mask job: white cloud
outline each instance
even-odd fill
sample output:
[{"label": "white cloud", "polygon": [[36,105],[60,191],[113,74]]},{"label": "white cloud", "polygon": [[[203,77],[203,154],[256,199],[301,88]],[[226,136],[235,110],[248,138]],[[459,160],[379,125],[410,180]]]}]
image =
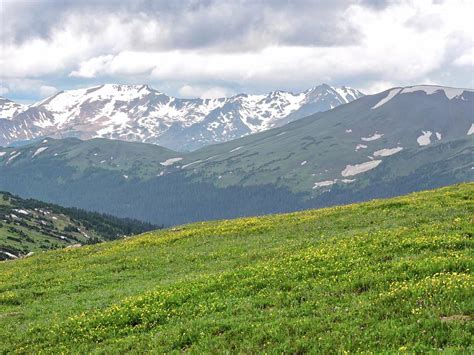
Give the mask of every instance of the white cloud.
[{"label": "white cloud", "polygon": [[397,84],[393,82],[387,81],[373,81],[357,88],[360,90],[365,94],[373,94],[378,93],[397,86]]},{"label": "white cloud", "polygon": [[197,97],[205,99],[212,99],[226,97],[230,96],[235,93],[226,88],[220,87],[206,87],[198,86],[184,85],[178,90],[179,96],[186,98],[195,98]]},{"label": "white cloud", "polygon": [[46,97],[50,96],[54,94],[58,91],[56,87],[45,85],[41,85],[39,88],[39,93],[42,97]]},{"label": "white cloud", "polygon": [[105,73],[110,65],[110,61],[115,57],[112,55],[104,55],[97,57],[91,58],[79,64],[78,70],[74,70],[69,74],[71,77],[75,77],[92,78],[96,76],[100,73]]},{"label": "white cloud", "polygon": [[[425,49],[412,48],[388,59],[386,47],[370,48],[370,41],[367,47],[335,48],[283,47],[269,47],[257,52],[231,53],[209,53],[195,50],[160,52],[122,52],[114,56],[92,58],[80,64],[79,69],[70,74],[76,76],[90,77],[115,76],[122,77],[130,75],[148,75],[152,80],[186,82],[193,86],[213,82],[225,82],[243,87],[262,84],[269,88],[292,88],[300,86],[306,88],[323,82],[344,81],[345,79],[365,76],[390,79],[381,81],[395,83],[419,81],[441,63],[438,55],[426,59]],[[368,84],[374,80],[367,80]]]},{"label": "white cloud", "polygon": [[[357,25],[363,36],[361,43],[349,46],[319,47],[272,45],[257,51],[229,52],[220,52],[201,50],[176,50],[148,52],[140,51],[123,51],[113,55],[94,57],[80,64],[78,70],[73,71],[71,75],[84,77],[105,76],[122,76],[151,73],[151,79],[163,81],[180,81],[189,82],[193,85],[212,82],[227,82],[241,87],[252,86],[264,86],[276,88],[293,88],[297,86],[304,88],[326,81],[344,82],[367,77],[360,86],[370,91],[382,89],[382,84],[403,85],[425,82],[431,72],[444,66],[444,56],[451,28],[439,23],[440,19],[439,13],[446,10],[446,6],[436,8],[422,18],[425,23],[422,30],[406,23],[415,23],[418,14],[434,5],[426,1],[422,2],[409,2],[380,11],[375,11],[359,6],[352,6],[347,9],[348,19]],[[457,30],[470,31],[467,25],[468,17],[460,16],[465,22],[464,27],[458,23],[448,25]]]},{"label": "white cloud", "polygon": [[34,78],[55,73],[60,73],[86,57],[89,52],[90,55],[93,51],[87,50],[88,44],[86,39],[79,37],[68,31],[62,31],[56,33],[51,40],[40,39],[36,38],[19,45],[7,44],[9,45],[0,45],[0,64],[2,68],[1,76],[5,78]]},{"label": "white cloud", "polygon": [[460,66],[468,66],[473,67],[474,65],[474,49],[467,53],[466,53],[457,58],[454,62],[455,65]]},{"label": "white cloud", "polygon": [[14,93],[29,96],[27,97],[33,96],[37,98],[43,98],[51,95],[57,92],[58,90],[56,87],[46,84],[40,80],[36,79],[21,79],[9,78],[2,81],[2,87],[0,87],[0,95],[4,95]]},{"label": "white cloud", "polygon": [[[361,2],[333,1],[330,6],[323,3],[301,0],[294,6],[287,6],[285,2],[248,2],[245,6],[231,1],[216,1],[184,8],[165,6],[174,9],[172,14],[155,8],[132,10],[123,3],[107,7],[107,1],[97,3],[97,11],[92,7],[80,8],[80,3],[57,16],[42,34],[39,28],[21,41],[10,40],[13,34],[0,43],[0,77],[6,82],[35,80],[34,90],[41,92],[40,85],[51,85],[44,81],[51,77],[63,81],[66,88],[69,80],[88,82],[92,79],[98,82],[152,82],[175,91],[168,93],[189,96],[214,96],[237,91],[260,92],[276,89],[301,90],[325,82],[358,87],[368,93],[384,90],[389,87],[431,82],[455,86],[469,86],[472,81],[474,30],[471,17],[474,3],[468,0],[436,2],[429,0],[403,0],[376,8],[363,6]],[[26,30],[18,20],[11,27]],[[15,91],[14,85],[5,85],[11,91]],[[50,6],[50,11],[56,11],[54,6]],[[33,21],[30,26],[40,26]]]},{"label": "white cloud", "polygon": [[2,80],[2,84],[11,92],[16,92],[39,91],[39,87],[44,84],[42,82],[36,79],[13,78],[8,78],[4,80]]}]

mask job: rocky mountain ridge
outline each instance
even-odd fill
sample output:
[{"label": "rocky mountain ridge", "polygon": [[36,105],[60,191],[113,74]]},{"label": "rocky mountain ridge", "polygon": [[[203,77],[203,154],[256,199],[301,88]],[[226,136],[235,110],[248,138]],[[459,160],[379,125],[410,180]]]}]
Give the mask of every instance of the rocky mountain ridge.
[{"label": "rocky mountain ridge", "polygon": [[75,137],[83,139],[106,138],[157,144],[179,151],[193,150],[206,145],[223,142],[283,125],[287,123],[317,112],[326,111],[364,96],[360,91],[347,87],[335,88],[324,84],[297,94],[283,91],[274,91],[265,95],[255,95],[241,94],[226,98],[208,99],[182,99],[169,96],[146,85],[123,85],[107,84],[91,88],[63,91],[29,106],[20,105],[6,99],[0,99],[0,145],[6,145],[19,141],[25,141],[49,136],[58,138]]}]

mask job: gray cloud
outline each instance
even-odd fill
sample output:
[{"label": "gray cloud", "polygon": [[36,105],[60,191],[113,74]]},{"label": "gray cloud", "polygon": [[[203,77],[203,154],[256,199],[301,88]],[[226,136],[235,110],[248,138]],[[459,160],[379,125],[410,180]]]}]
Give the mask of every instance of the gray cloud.
[{"label": "gray cloud", "polygon": [[351,2],[344,0],[323,1],[297,0],[293,1],[283,0],[239,0],[188,0],[174,1],[162,0],[152,1],[84,0],[80,1],[66,0],[61,1],[45,0],[7,0],[3,6],[2,15],[3,22],[1,36],[3,43],[11,42],[20,44],[33,38],[48,39],[57,28],[63,28],[71,16],[81,17],[84,32],[97,32],[98,22],[114,16],[118,21],[128,24],[138,20],[149,25],[156,25],[156,38],[143,39],[139,34],[132,40],[136,49],[145,49],[222,47],[226,49],[250,49],[262,47],[270,43],[284,45],[329,46],[347,44],[357,41],[359,36],[357,29],[350,26],[344,17],[344,11]]},{"label": "gray cloud", "polygon": [[361,4],[368,7],[372,8],[376,10],[382,10],[389,6],[389,5],[393,4],[397,2],[396,0],[361,0],[360,3]]}]

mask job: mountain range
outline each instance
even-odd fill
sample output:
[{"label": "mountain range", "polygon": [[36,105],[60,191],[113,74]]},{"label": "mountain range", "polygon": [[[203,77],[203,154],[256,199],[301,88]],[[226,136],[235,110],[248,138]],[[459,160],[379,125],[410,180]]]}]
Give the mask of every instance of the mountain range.
[{"label": "mountain range", "polygon": [[364,96],[360,91],[347,87],[335,88],[324,84],[297,94],[283,91],[274,91],[265,95],[255,95],[241,94],[226,98],[208,99],[182,99],[168,96],[146,85],[124,85],[108,84],[89,88],[63,91],[29,106],[21,105],[0,97],[0,145],[4,145],[49,136],[58,138],[73,137],[88,139],[97,137],[157,144],[174,150],[183,151],[193,150],[210,144],[223,142],[283,125],[290,122],[317,112],[326,111]]},{"label": "mountain range", "polygon": [[253,134],[224,143],[207,146],[191,152],[179,152],[155,145],[104,139],[80,140],[76,138],[58,139],[47,138],[25,146],[0,149],[0,189],[68,206],[74,206],[166,225],[202,220],[289,211],[365,200],[373,198],[394,196],[413,191],[474,180],[474,90],[421,85],[417,86],[393,88],[377,94],[364,96],[350,103],[291,122],[284,126]]}]

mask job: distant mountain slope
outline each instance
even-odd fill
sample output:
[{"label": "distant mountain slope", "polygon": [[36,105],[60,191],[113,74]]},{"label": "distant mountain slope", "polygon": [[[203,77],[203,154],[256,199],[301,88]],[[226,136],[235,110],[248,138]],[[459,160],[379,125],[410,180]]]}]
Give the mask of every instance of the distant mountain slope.
[{"label": "distant mountain slope", "polygon": [[13,142],[48,136],[61,137],[76,137],[84,139],[100,137],[131,141],[154,143],[177,150],[191,150],[210,144],[226,141],[279,126],[316,112],[325,111],[363,96],[358,90],[346,87],[334,88],[324,84],[298,94],[276,90],[266,95],[252,95],[242,94],[227,98],[211,99],[181,99],[168,96],[145,85],[113,85],[109,84],[85,89],[64,91],[28,107],[18,105],[8,100],[0,98],[0,145],[6,145]]},{"label": "distant mountain slope", "polygon": [[52,202],[110,213],[119,216],[127,216],[166,225],[202,220],[289,211],[365,200],[378,197],[388,197],[419,190],[474,180],[474,94],[472,90],[419,86],[391,89],[376,95],[366,96],[348,104],[292,122],[282,127],[244,137],[230,142],[209,146],[190,153],[179,153],[155,145],[96,139],[87,141],[47,139],[28,146],[0,149],[0,189]]},{"label": "distant mountain slope", "polygon": [[474,184],[463,184],[386,200],[380,200],[342,207],[263,217],[192,224],[92,246],[50,252],[20,260],[0,262],[0,353],[11,353],[13,348],[27,354],[52,353],[112,354],[135,353],[249,354],[260,353],[318,354],[355,353],[426,353],[473,354],[473,248]]},{"label": "distant mountain slope", "polygon": [[[454,141],[465,141],[463,153],[467,161],[464,174],[472,177],[469,162],[474,140],[474,90],[429,86],[414,86],[405,88],[394,88],[375,95],[369,95],[349,104],[293,122],[283,127],[223,144],[206,147],[190,154],[177,165],[191,174],[206,176],[221,186],[232,184],[256,184],[273,183],[288,187],[295,191],[310,191],[315,194],[330,190],[335,184],[343,186],[364,180],[370,171],[384,168],[401,157],[432,151],[437,147],[445,147],[440,149],[455,149]],[[407,159],[404,167],[394,173],[402,175],[408,174],[431,159],[426,155],[427,160]]]},{"label": "distant mountain slope", "polygon": [[106,240],[112,240],[121,236],[139,233],[152,229],[153,225],[148,224],[129,219],[125,220],[109,216],[76,209],[66,208],[33,200],[25,200],[7,193],[0,192],[0,260],[16,258],[34,252],[67,247],[73,245],[92,244]]}]

